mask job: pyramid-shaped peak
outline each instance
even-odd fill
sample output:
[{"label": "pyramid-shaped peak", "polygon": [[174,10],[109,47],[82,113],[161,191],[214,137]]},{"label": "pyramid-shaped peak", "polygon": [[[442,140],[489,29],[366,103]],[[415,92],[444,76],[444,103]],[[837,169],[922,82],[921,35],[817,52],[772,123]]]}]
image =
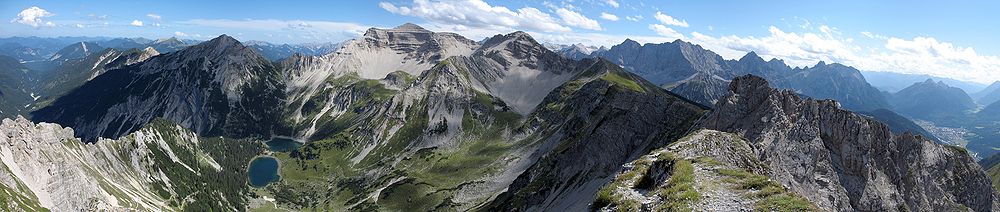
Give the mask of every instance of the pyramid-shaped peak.
[{"label": "pyramid-shaped peak", "polygon": [[424,28],[416,24],[410,23],[405,23],[403,24],[398,26],[394,28],[393,29],[393,30],[404,31],[429,31]]},{"label": "pyramid-shaped peak", "polygon": [[239,41],[232,37],[225,34],[223,34],[206,42],[204,44],[225,45],[231,45],[235,44],[242,45]]},{"label": "pyramid-shaped peak", "polygon": [[634,40],[627,38],[627,39],[623,41],[620,45],[633,45],[637,46],[641,45],[640,43]]},{"label": "pyramid-shaped peak", "polygon": [[212,55],[217,54],[221,54],[225,52],[237,52],[247,50],[252,50],[243,45],[242,43],[234,38],[224,34],[221,35],[208,41],[206,41],[191,47],[184,50],[194,49],[190,51],[204,51],[200,54],[207,54]]},{"label": "pyramid-shaped peak", "polygon": [[755,61],[764,62],[763,58],[761,58],[758,54],[753,51],[751,51],[749,52],[741,58],[740,57],[739,61],[743,61],[745,62],[751,60]]}]

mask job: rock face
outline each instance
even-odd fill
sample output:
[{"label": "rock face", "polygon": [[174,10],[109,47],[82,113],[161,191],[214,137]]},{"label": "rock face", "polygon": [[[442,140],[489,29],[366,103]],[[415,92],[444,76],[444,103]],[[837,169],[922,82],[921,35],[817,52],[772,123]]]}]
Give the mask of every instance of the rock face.
[{"label": "rock face", "polygon": [[959,116],[963,115],[968,110],[976,109],[977,105],[973,99],[960,88],[952,87],[940,81],[936,82],[928,78],[927,81],[916,83],[892,95],[891,99],[896,111],[908,116],[926,120],[935,121],[945,118]]},{"label": "rock face", "polygon": [[33,112],[35,121],[57,123],[73,127],[79,137],[91,142],[99,137],[116,138],[139,129],[154,118],[162,117],[182,125],[204,136],[223,135],[239,138],[251,136],[264,137],[269,135],[279,118],[283,97],[283,86],[276,68],[252,49],[244,46],[232,38],[225,35],[183,50],[153,57],[143,62],[127,66],[104,73],[55,101],[51,105]]},{"label": "rock face", "polygon": [[731,94],[720,100],[715,109],[702,120],[697,127],[733,133],[747,139],[757,150],[763,164],[773,171],[768,175],[822,209],[845,211],[923,210],[942,211],[967,208],[977,211],[999,210],[997,196],[988,177],[965,150],[936,144],[927,139],[909,134],[893,134],[885,124],[841,109],[835,101],[803,98],[790,91],[771,88],[765,79],[753,76],[737,77],[730,86]]},{"label": "rock face", "polygon": [[24,201],[10,202],[15,210],[33,211],[40,207],[55,211],[120,210],[146,210],[159,211],[192,210],[224,210],[245,207],[247,192],[244,163],[259,152],[261,146],[243,141],[199,138],[192,132],[165,121],[158,121],[120,140],[101,140],[93,144],[85,144],[74,138],[72,129],[46,123],[36,125],[19,116],[16,120],[4,119],[0,126],[0,189],[7,189],[0,195],[0,199],[21,196]]},{"label": "rock face", "polygon": [[938,138],[933,134],[914,122],[890,110],[884,109],[879,109],[873,111],[859,112],[859,113],[870,117],[887,125],[893,133],[900,134],[906,133],[908,132],[915,135],[919,135],[936,142],[942,142],[940,138]]},{"label": "rock face", "polygon": [[867,111],[890,107],[885,98],[877,89],[867,83],[859,71],[853,68],[837,64],[820,63],[813,67],[801,68],[791,68],[782,61],[775,59],[766,62],[754,52],[750,52],[739,60],[726,60],[711,51],[690,43],[679,40],[668,43],[642,45],[632,40],[628,40],[605,51],[595,51],[589,57],[602,57],[614,62],[652,82],[682,96],[705,105],[714,105],[715,101],[726,94],[728,82],[735,77],[747,74],[754,74],[772,81],[776,87],[792,89],[802,94],[818,98],[829,98],[842,102],[845,108],[858,111]]}]

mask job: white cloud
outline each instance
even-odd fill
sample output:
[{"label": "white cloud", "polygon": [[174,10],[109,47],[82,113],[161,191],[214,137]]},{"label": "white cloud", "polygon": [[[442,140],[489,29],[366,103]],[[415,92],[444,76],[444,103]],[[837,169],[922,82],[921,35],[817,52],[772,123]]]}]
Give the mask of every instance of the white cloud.
[{"label": "white cloud", "polygon": [[602,12],[600,17],[603,19],[612,21],[616,21],[620,19],[616,16],[617,15],[606,13],[607,12]]},{"label": "white cloud", "polygon": [[585,29],[598,30],[602,30],[602,29],[598,22],[583,15],[573,11],[564,8],[560,8],[555,12],[566,24],[572,26]]},{"label": "white cloud", "polygon": [[159,22],[162,18],[163,17],[157,14],[155,14],[149,13],[151,14],[147,14],[146,16],[155,21]]},{"label": "white cloud", "polygon": [[662,24],[683,27],[687,27],[690,25],[685,21],[676,19],[668,15],[658,11],[654,16],[654,18],[661,22]]},{"label": "white cloud", "polygon": [[179,31],[175,31],[174,34],[174,36],[181,37],[185,37],[189,35],[187,34]]},{"label": "white cloud", "polygon": [[770,34],[765,37],[740,37],[735,35],[718,37],[712,37],[696,32],[692,33],[692,41],[701,44],[727,58],[738,58],[747,52],[754,51],[763,57],[778,58],[793,66],[809,66],[821,61],[845,63],[859,59],[850,40],[838,37],[829,29],[825,32],[816,33],[808,32],[802,33],[786,32],[772,25],[768,30]]},{"label": "white cloud", "polygon": [[642,19],[643,17],[641,15],[638,15],[634,16],[626,16],[625,19],[631,21],[636,22]]},{"label": "white cloud", "polygon": [[606,3],[610,6],[616,8],[618,8],[620,6],[619,3],[614,0],[606,0]]},{"label": "white cloud", "polygon": [[1000,59],[996,56],[979,54],[972,47],[960,47],[948,42],[943,42],[931,37],[916,37],[910,40],[893,37],[886,39],[885,51],[866,57],[870,61],[861,61],[859,66],[867,70],[884,71],[899,71],[948,77],[957,79],[988,83],[1000,79]]},{"label": "white cloud", "polygon": [[516,11],[500,6],[492,6],[481,0],[446,1],[414,0],[412,6],[399,6],[385,2],[380,2],[379,6],[385,10],[395,14],[417,17],[439,24],[449,24],[459,27],[490,29],[496,30],[516,28],[524,30],[532,30],[548,32],[567,32],[572,30],[568,27],[563,26],[549,14],[532,7],[524,7]]},{"label": "white cloud", "polygon": [[47,26],[55,26],[55,24],[50,21],[43,21],[42,18],[54,16],[54,14],[36,6],[35,6],[25,9],[18,13],[17,18],[11,20],[11,23],[19,23],[27,25],[34,27]]},{"label": "white cloud", "polygon": [[133,20],[130,24],[132,26],[138,27],[142,27],[144,25],[142,21],[137,20]]},{"label": "white cloud", "polygon": [[856,67],[861,70],[896,72],[937,76],[984,83],[1000,80],[1000,57],[980,54],[970,47],[962,47],[930,37],[918,37],[907,39],[886,36],[866,31],[859,33],[863,36],[874,39],[884,40],[885,44],[879,48],[864,48],[854,43],[852,38],[845,36],[835,27],[821,26],[808,28],[806,32],[788,32],[774,26],[768,27],[769,35],[761,37],[747,36],[743,37],[734,35],[715,37],[695,32],[691,33],[690,41],[704,46],[728,59],[735,59],[743,56],[746,52],[754,51],[766,59],[773,58],[781,59],[791,66],[811,66],[820,61],[834,62]]},{"label": "white cloud", "polygon": [[666,38],[673,39],[684,39],[684,35],[678,32],[673,29],[663,25],[657,24],[652,24],[648,26],[650,27],[649,28],[657,33],[657,34]]},{"label": "white cloud", "polygon": [[79,24],[75,24],[75,27],[80,28],[85,28],[85,26],[81,24],[77,23]]}]

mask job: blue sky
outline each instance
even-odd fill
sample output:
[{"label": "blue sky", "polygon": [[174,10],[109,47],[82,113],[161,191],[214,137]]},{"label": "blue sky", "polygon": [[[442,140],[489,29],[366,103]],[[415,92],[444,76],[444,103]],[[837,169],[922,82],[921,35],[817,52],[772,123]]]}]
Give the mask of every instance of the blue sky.
[{"label": "blue sky", "polygon": [[987,1],[706,1],[553,0],[545,1],[419,0],[351,1],[161,1],[143,0],[121,1],[99,0],[78,1],[74,0],[0,0],[0,14],[6,21],[0,22],[0,37],[21,36],[93,36],[206,39],[225,33],[242,40],[261,40],[278,43],[337,42],[360,36],[368,27],[391,27],[407,22],[419,24],[431,30],[456,32],[476,40],[492,35],[517,30],[527,31],[540,41],[565,44],[576,43],[611,46],[629,38],[642,42],[659,43],[680,39],[699,44],[728,58],[735,59],[752,50],[766,58],[780,58],[795,66],[811,65],[821,60],[843,63],[865,70],[928,74],[986,83],[1000,79],[1000,42],[993,41],[1000,33],[999,15],[1000,3]]}]

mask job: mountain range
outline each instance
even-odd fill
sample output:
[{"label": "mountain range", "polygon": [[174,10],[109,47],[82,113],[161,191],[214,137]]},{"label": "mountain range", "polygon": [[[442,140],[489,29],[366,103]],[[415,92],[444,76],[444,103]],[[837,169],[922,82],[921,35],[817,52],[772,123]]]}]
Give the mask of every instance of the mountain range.
[{"label": "mountain range", "polygon": [[[774,83],[776,87],[791,89],[808,96],[838,100],[846,108],[857,111],[868,111],[891,107],[880,91],[869,84],[859,70],[839,64],[828,64],[821,62],[812,67],[798,68],[790,67],[780,60],[774,59],[766,61],[752,51],[738,60],[726,60],[717,54],[698,45],[679,40],[670,43],[652,44],[640,44],[633,40],[627,40],[622,43],[611,47],[605,51],[592,51],[588,57],[598,57],[607,59],[670,91],[705,105],[712,105],[725,94],[728,82],[735,77],[747,74],[752,74],[763,77]],[[575,55],[563,55],[572,58],[581,56]]]},{"label": "mountain range", "polygon": [[[29,118],[4,119],[0,128],[0,199],[22,210],[243,210],[247,209],[428,211],[433,210],[569,211],[596,210],[765,210],[770,211],[831,210],[1000,210],[990,177],[964,148],[938,144],[921,132],[910,133],[915,124],[888,111],[864,115],[852,112],[891,108],[884,94],[868,84],[858,70],[844,65],[820,63],[808,68],[791,68],[779,60],[765,61],[752,52],[738,60],[725,60],[708,50],[683,41],[642,45],[630,40],[605,50],[576,47],[577,57],[564,57],[565,51],[552,51],[524,32],[502,33],[477,42],[453,33],[433,32],[411,23],[388,29],[369,28],[361,37],[341,43],[333,52],[321,55],[296,54],[277,60],[264,56],[262,45],[247,45],[226,35],[168,52],[151,47],[126,51],[108,49],[62,63],[46,73],[60,73],[50,85],[48,101],[35,102]],[[255,184],[258,159],[276,159],[272,180]],[[9,59],[14,71],[0,72],[0,80],[32,78],[16,59]],[[278,142],[292,142],[291,148],[278,147]],[[886,126],[878,120],[896,120]]]},{"label": "mountain range", "polygon": [[907,74],[892,72],[886,72],[864,71],[863,69],[862,73],[871,85],[883,91],[894,93],[899,91],[913,84],[931,79],[935,81],[940,81],[951,86],[960,88],[966,92],[972,94],[983,90],[988,86],[985,84],[961,80],[939,77],[923,74]]},{"label": "mountain range", "polygon": [[935,120],[946,119],[950,116],[962,116],[966,111],[975,109],[978,107],[974,100],[960,88],[952,87],[941,81],[934,82],[931,78],[926,81],[916,83],[892,95],[891,101],[896,110],[903,114],[913,117],[928,120]]}]

